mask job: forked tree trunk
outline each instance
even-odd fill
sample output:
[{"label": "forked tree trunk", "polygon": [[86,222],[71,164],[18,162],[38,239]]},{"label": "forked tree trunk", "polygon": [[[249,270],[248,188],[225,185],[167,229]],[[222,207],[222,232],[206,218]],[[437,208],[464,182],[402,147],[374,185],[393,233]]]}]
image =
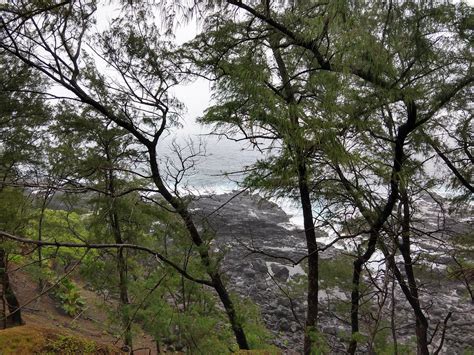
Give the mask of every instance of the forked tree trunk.
[{"label": "forked tree trunk", "polygon": [[378,231],[380,227],[377,224],[377,227],[373,228],[370,235],[367,249],[365,253],[361,255],[354,261],[353,266],[352,293],[351,291],[351,330],[352,338],[349,344],[348,351],[349,354],[355,354],[357,347],[357,341],[356,334],[359,333],[359,312],[360,290],[360,282],[363,265],[369,260],[375,251],[376,244],[379,232]]},{"label": "forked tree trunk", "polygon": [[357,347],[357,340],[354,336],[359,332],[359,310],[360,288],[360,282],[362,267],[365,261],[362,256],[354,261],[353,268],[352,288],[351,297],[351,330],[352,338],[349,344],[348,351],[349,354],[355,354]]}]

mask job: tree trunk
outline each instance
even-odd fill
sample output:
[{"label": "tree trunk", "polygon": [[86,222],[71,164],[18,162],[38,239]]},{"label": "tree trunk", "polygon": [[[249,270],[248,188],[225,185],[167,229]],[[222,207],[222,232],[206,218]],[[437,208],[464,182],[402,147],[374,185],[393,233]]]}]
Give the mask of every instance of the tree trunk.
[{"label": "tree trunk", "polygon": [[[8,314],[6,317],[6,322],[3,322],[5,326],[18,326],[23,324],[21,314],[21,310],[19,302],[11,286],[8,273],[7,266],[6,254],[4,249],[0,248],[0,278],[2,285],[3,297],[6,303],[8,310]],[[7,310],[4,310],[6,315]]]},{"label": "tree trunk", "polygon": [[357,340],[355,336],[359,331],[359,311],[360,289],[360,281],[363,265],[368,261],[375,251],[376,244],[382,223],[380,220],[376,227],[373,228],[370,234],[368,245],[366,252],[355,260],[353,264],[353,274],[351,298],[351,330],[352,338],[349,344],[348,353],[355,354],[357,347]]},{"label": "tree trunk", "polygon": [[156,150],[156,146],[149,146],[149,160],[153,180],[163,198],[174,208],[181,218],[187,231],[193,243],[197,248],[203,266],[211,279],[214,289],[217,293],[224,308],[230,323],[237,343],[240,349],[249,350],[249,345],[244,330],[237,316],[233,302],[228,293],[216,266],[211,265],[209,251],[195,225],[191,215],[182,200],[172,195],[164,184],[161,178],[157,161]]},{"label": "tree trunk", "polygon": [[354,261],[353,268],[353,275],[352,284],[353,288],[351,294],[351,330],[352,338],[349,345],[348,350],[348,354],[355,354],[357,347],[357,341],[354,337],[359,331],[359,309],[360,287],[360,279],[362,268],[364,262],[360,257]]},{"label": "tree trunk", "polygon": [[416,326],[417,348],[417,354],[420,355],[429,355],[428,346],[428,339],[427,337],[428,325],[425,318],[424,322],[421,320],[417,318],[416,321]]},{"label": "tree trunk", "polygon": [[[42,202],[39,220],[38,221],[38,241],[42,241],[43,222],[48,198],[48,192],[46,192]],[[38,282],[38,286],[40,293],[41,293],[44,287],[44,282],[42,276],[43,268],[42,246],[38,245],[37,249],[38,255],[38,265],[40,272],[40,276]]]},{"label": "tree trunk", "polygon": [[304,354],[310,354],[314,348],[317,332],[319,277],[319,257],[313,218],[310,191],[307,174],[306,155],[303,147],[299,145],[299,142],[304,141],[304,137],[299,135],[300,128],[298,116],[295,109],[296,101],[294,91],[286,65],[279,49],[279,40],[271,37],[270,42],[275,60],[276,61],[281,79],[284,84],[283,94],[289,108],[289,118],[292,128],[291,133],[285,138],[286,142],[293,152],[295,162],[297,170],[299,191],[304,223],[305,236],[307,247],[308,259],[308,274],[307,305],[306,326],[304,338]]},{"label": "tree trunk", "polygon": [[248,350],[249,347],[244,330],[242,326],[238,320],[236,312],[232,301],[225,287],[219,274],[215,272],[215,274],[211,276],[215,289],[219,296],[228,316],[233,331],[240,349],[244,349]]},{"label": "tree trunk", "polygon": [[[124,345],[125,345],[132,349],[133,344],[131,330],[131,323],[129,315],[128,305],[130,304],[128,292],[127,261],[122,248],[117,249],[117,265],[119,276],[120,310],[122,318],[122,322],[125,328],[124,331]],[[114,210],[111,214],[111,222],[115,243],[119,244],[123,244],[123,240],[121,234],[120,226],[117,213]]]},{"label": "tree trunk", "polygon": [[428,322],[421,307],[418,296],[418,291],[416,287],[416,281],[412,271],[410,276],[407,275],[411,273],[408,269],[412,269],[411,264],[411,258],[407,259],[404,255],[405,272],[406,271],[408,281],[408,285],[406,284],[393,256],[389,256],[384,250],[384,254],[389,261],[389,264],[403,292],[413,311],[416,320],[415,329],[417,340],[417,354],[421,355],[425,355],[429,354],[428,347],[428,339],[427,335],[428,329]]},{"label": "tree trunk", "polygon": [[417,354],[423,355],[428,354],[428,339],[427,335],[428,327],[428,322],[422,310],[419,298],[418,288],[413,268],[413,262],[410,253],[410,208],[407,193],[404,187],[401,190],[401,198],[403,206],[402,235],[402,239],[403,243],[398,246],[401,252],[404,260],[404,266],[409,288],[409,295],[411,299],[410,305],[412,306],[416,319]]},{"label": "tree trunk", "polygon": [[303,213],[305,234],[308,254],[308,271],[307,308],[306,325],[304,341],[304,353],[309,355],[314,347],[314,337],[317,331],[318,305],[318,294],[319,288],[318,281],[319,277],[318,258],[319,258],[316,239],[309,188],[307,182],[306,171],[306,167],[304,163],[300,163],[298,167],[298,175],[300,196]]},{"label": "tree trunk", "polygon": [[119,248],[117,255],[117,261],[119,272],[120,303],[121,305],[122,321],[125,327],[124,332],[124,344],[133,350],[133,341],[131,329],[131,321],[129,313],[128,305],[130,304],[128,293],[128,283],[127,270],[126,259],[123,254],[124,250]]},{"label": "tree trunk", "polygon": [[391,329],[393,344],[394,355],[398,355],[398,341],[396,331],[396,317],[395,312],[396,308],[395,287],[395,282],[393,278],[393,274],[392,273],[391,290],[391,315],[390,319]]},{"label": "tree trunk", "polygon": [[[119,277],[120,311],[124,328],[124,344],[132,350],[133,348],[133,339],[131,331],[131,318],[130,320],[128,305],[130,304],[128,291],[127,261],[123,249],[120,247],[117,251],[117,265]],[[106,176],[107,186],[106,185],[107,190],[110,194],[108,211],[109,221],[114,239],[116,244],[122,244],[124,243],[120,226],[119,217],[116,206],[115,199],[115,192],[116,188],[115,183],[115,177],[112,169],[111,168]],[[107,160],[111,165],[111,159],[107,145],[105,148],[106,152]]]},{"label": "tree trunk", "polygon": [[404,151],[404,144],[409,134],[416,129],[417,113],[417,107],[414,101],[406,101],[407,115],[407,120],[398,128],[395,142],[393,162],[390,183],[390,192],[386,203],[383,209],[379,212],[377,217],[373,219],[370,212],[360,201],[357,193],[353,191],[353,187],[345,177],[340,167],[336,164],[336,170],[344,187],[352,196],[359,210],[367,221],[371,228],[368,247],[365,253],[357,258],[354,262],[353,279],[353,288],[351,296],[351,317],[352,337],[348,349],[349,354],[354,354],[357,347],[357,340],[353,337],[359,330],[359,323],[358,319],[360,292],[360,277],[363,265],[367,262],[374,253],[379,234],[384,224],[391,214],[399,195],[399,176],[406,158]]}]

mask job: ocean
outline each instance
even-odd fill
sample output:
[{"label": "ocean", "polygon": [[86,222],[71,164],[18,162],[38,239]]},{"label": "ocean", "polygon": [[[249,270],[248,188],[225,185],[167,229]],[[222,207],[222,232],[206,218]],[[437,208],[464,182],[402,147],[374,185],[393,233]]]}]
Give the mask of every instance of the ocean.
[{"label": "ocean", "polygon": [[[264,159],[267,155],[273,152],[268,149],[259,150],[244,142],[237,142],[227,139],[201,133],[171,135],[162,142],[160,146],[165,155],[160,160],[162,171],[175,170],[169,166],[181,166],[174,147],[179,146],[183,157],[189,156],[200,149],[202,153],[192,159],[194,163],[188,162],[191,167],[184,176],[180,184],[178,191],[183,194],[191,193],[197,195],[224,194],[243,190],[242,182],[245,177],[245,170],[260,159]],[[295,228],[303,228],[303,221],[302,212],[296,201],[284,198],[270,200],[278,205],[289,217]],[[168,176],[167,180],[170,187],[174,179]],[[252,193],[258,194],[258,190]]]}]

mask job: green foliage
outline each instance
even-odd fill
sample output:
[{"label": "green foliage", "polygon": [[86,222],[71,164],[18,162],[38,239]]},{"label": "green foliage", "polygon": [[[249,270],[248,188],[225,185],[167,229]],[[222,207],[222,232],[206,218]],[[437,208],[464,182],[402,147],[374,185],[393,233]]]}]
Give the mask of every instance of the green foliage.
[{"label": "green foliage", "polygon": [[31,200],[24,195],[24,190],[6,187],[1,189],[0,190],[0,198],[2,202],[0,205],[0,229],[8,232],[17,233],[23,233],[31,218],[32,211]]},{"label": "green foliage", "polygon": [[[191,243],[182,222],[159,197],[155,206],[142,201],[151,198],[153,183],[162,192],[166,184],[156,172],[153,180],[142,163],[151,157],[149,169],[156,163],[157,141],[179,118],[183,107],[168,89],[189,78],[189,71],[213,79],[214,101],[199,121],[213,125],[218,133],[243,137],[256,146],[263,141],[271,142],[272,154],[257,162],[243,184],[272,196],[298,198],[302,187],[310,188],[314,204],[324,206],[317,222],[332,223],[345,232],[362,231],[375,221],[379,230],[385,230],[386,191],[396,191],[402,186],[423,191],[444,183],[426,172],[425,158],[441,149],[464,177],[472,175],[470,99],[472,51],[472,9],[464,5],[425,5],[414,2],[350,2],[340,0],[323,3],[297,1],[262,4],[247,2],[263,15],[230,17],[227,11],[219,11],[208,17],[201,35],[173,54],[149,8],[141,3],[123,7],[104,30],[95,32],[95,1],[57,7],[48,11],[29,11],[36,6],[50,5],[50,1],[10,2],[1,9],[5,33],[0,60],[0,181],[14,185],[23,182],[65,189],[71,211],[39,208],[42,191],[27,199],[28,190],[1,187],[0,228],[44,241],[83,243],[135,243],[158,251],[195,277],[204,278],[217,271],[223,254],[212,254],[213,258],[203,266],[199,255],[208,250],[213,234],[202,232],[204,243]],[[79,270],[87,284],[108,297],[116,298],[124,288],[130,291],[133,305],[122,305],[111,320],[122,328],[138,303],[137,321],[160,342],[191,352],[224,353],[236,348],[228,321],[208,289],[189,281],[165,264],[158,267],[156,259],[135,250],[90,250]],[[12,243],[5,242],[1,245],[17,263],[37,262],[41,251],[41,268],[30,266],[38,279],[53,281],[86,251],[82,249],[44,247],[29,256],[20,257]],[[246,331],[251,347],[266,348],[269,338],[256,307],[248,300],[234,300],[239,322]],[[352,259],[347,256],[320,262],[321,289],[351,290]],[[36,66],[76,95],[77,100],[48,105],[38,91],[50,91],[43,78],[27,66]],[[54,293],[69,314],[78,314],[84,305],[72,280],[64,279]],[[79,42],[85,38],[108,66],[107,71],[100,70],[95,57]],[[330,351],[322,335],[311,330],[317,354]],[[300,296],[307,285],[302,277],[291,280],[292,293]],[[377,350],[389,349],[384,331],[374,339]],[[57,343],[73,352],[84,351],[62,337]],[[453,189],[464,188],[456,175],[448,182]],[[55,44],[53,50],[42,48],[43,41],[31,41],[33,37]],[[348,315],[347,304],[338,303],[335,310]],[[88,192],[80,197],[70,197],[69,191]],[[415,267],[418,276],[428,277],[422,268]],[[176,196],[167,198],[176,209]],[[360,333],[353,335],[360,342],[365,341]],[[468,194],[454,202],[469,201]],[[406,121],[415,112],[415,122]],[[273,21],[261,21],[267,15]]]},{"label": "green foliage", "polygon": [[359,332],[358,332],[351,334],[350,339],[353,340],[354,340],[360,343],[365,342],[368,338],[367,336]]},{"label": "green foliage", "polygon": [[42,162],[42,153],[38,146],[38,141],[43,133],[44,126],[49,121],[50,111],[49,107],[37,93],[44,89],[44,79],[41,75],[37,75],[18,59],[8,55],[2,51],[0,55],[0,173],[3,182],[8,182],[22,177],[35,165]]},{"label": "green foliage", "polygon": [[66,354],[70,355],[77,354],[120,354],[119,349],[102,345],[91,340],[60,331],[56,327],[55,329],[39,326],[25,325],[23,326],[4,329],[0,333],[0,348],[3,354]]},{"label": "green foliage", "polygon": [[69,335],[59,335],[56,339],[49,344],[48,345],[45,350],[48,352],[65,354],[69,355],[76,354],[96,354],[98,349],[95,343],[84,339],[80,339],[76,337]]},{"label": "green foliage", "polygon": [[161,323],[169,328],[161,328],[156,319],[153,325],[144,319],[145,329],[153,335],[157,341],[172,347],[177,350],[185,349],[200,349],[207,353],[216,354],[228,351],[228,344],[231,343],[232,336],[231,331],[228,327],[222,325],[218,327],[218,319],[214,315],[204,314],[194,307],[184,312],[179,312],[163,303],[158,312],[153,314],[162,317]]},{"label": "green foliage", "polygon": [[374,340],[374,344],[373,344],[375,351],[382,353],[389,353],[389,350],[393,350],[393,345],[391,341],[391,332],[389,323],[385,321],[382,321],[376,334]]},{"label": "green foliage", "polygon": [[234,298],[236,306],[236,311],[240,318],[241,323],[245,331],[248,342],[251,349],[262,349],[270,351],[277,351],[277,348],[269,344],[271,339],[271,333],[266,328],[262,320],[259,307],[251,300],[247,298],[239,298],[236,294]]},{"label": "green foliage", "polygon": [[471,232],[463,233],[456,234],[452,239],[455,244],[458,245],[465,247],[459,250],[459,253],[463,254],[463,249],[464,249],[468,252],[470,251],[469,250],[473,245],[474,236],[474,232],[472,230]]},{"label": "green foliage", "polygon": [[[400,354],[414,354],[414,344],[409,344],[411,345],[405,344],[397,344],[397,352]],[[378,352],[376,353],[383,355],[391,355],[395,353],[395,349],[393,344],[388,343],[384,346],[378,348]]]},{"label": "green foliage", "polygon": [[[215,300],[209,292],[200,286],[184,280],[178,275],[174,274],[171,269],[166,271],[168,275],[161,282],[158,288],[149,294],[163,276],[156,274],[139,283],[133,288],[140,300],[146,300],[138,312],[138,319],[146,331],[154,337],[157,342],[177,350],[186,349],[190,351],[199,351],[212,354],[227,353],[229,344],[232,344],[232,333],[222,313],[216,309]],[[191,271],[193,266],[189,265]]]},{"label": "green foliage", "polygon": [[32,237],[38,236],[39,220],[41,212],[43,215],[42,226],[42,232],[46,240],[62,242],[66,241],[80,244],[80,243],[89,238],[84,223],[84,217],[75,212],[56,209],[45,209],[43,213],[42,213],[40,209],[35,209],[31,216],[31,219],[26,234]]},{"label": "green foliage", "polygon": [[56,287],[55,286],[52,292],[53,296],[58,299],[61,304],[62,309],[69,315],[73,317],[77,315],[84,310],[86,305],[85,301],[81,296],[78,288],[73,281],[68,278],[63,278]]},{"label": "green foliage", "polygon": [[[25,229],[25,235],[34,239],[38,239],[39,227],[39,218],[42,213],[42,221],[41,228],[42,240],[52,242],[56,241],[61,242],[67,242],[79,244],[83,244],[90,241],[89,234],[84,223],[84,217],[74,212],[59,210],[46,209],[42,212],[36,208],[31,215],[28,225]],[[56,272],[60,272],[68,267],[82,258],[84,263],[91,261],[97,256],[97,250],[89,250],[83,259],[86,250],[82,248],[48,248],[42,247],[42,258],[46,260],[46,265]],[[40,270],[34,271],[34,266],[29,268],[31,272],[40,274],[48,271]],[[36,250],[34,256],[38,255]]]},{"label": "green foliage", "polygon": [[314,344],[312,348],[311,349],[311,355],[316,355],[329,354],[330,352],[330,348],[326,338],[324,334],[313,329],[307,329],[308,334],[309,332],[309,337],[310,341]]},{"label": "green foliage", "polygon": [[350,291],[352,287],[353,258],[343,255],[339,255],[339,256],[329,259],[323,261],[325,262],[321,262],[319,266],[320,278],[320,286],[324,289],[337,287],[344,291]]}]

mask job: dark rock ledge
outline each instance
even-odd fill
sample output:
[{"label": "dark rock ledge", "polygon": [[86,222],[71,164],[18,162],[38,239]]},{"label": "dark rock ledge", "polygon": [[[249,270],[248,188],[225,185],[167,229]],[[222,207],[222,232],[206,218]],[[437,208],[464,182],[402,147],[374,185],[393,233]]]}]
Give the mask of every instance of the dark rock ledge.
[{"label": "dark rock ledge", "polygon": [[[268,328],[274,335],[274,344],[290,353],[300,353],[302,349],[302,325],[304,321],[306,301],[303,295],[291,302],[281,289],[286,289],[286,284],[300,275],[305,275],[301,265],[293,266],[289,259],[296,260],[305,255],[305,241],[303,231],[291,225],[290,218],[279,206],[256,195],[245,193],[235,197],[231,194],[199,197],[193,204],[193,209],[201,218],[202,225],[213,230],[216,237],[213,243],[214,251],[225,251],[222,269],[228,277],[232,289],[243,296],[249,297],[260,306],[264,320]],[[423,281],[422,302],[428,306],[427,313],[433,331],[437,323],[443,320],[449,310],[453,315],[448,326],[444,350],[445,354],[461,354],[465,351],[474,349],[474,306],[467,300],[461,283],[444,277],[441,268],[433,273],[428,282]],[[351,295],[346,291],[337,288],[320,290],[320,328],[333,345],[332,352],[343,353],[346,342],[342,342],[341,335],[350,331],[349,325],[335,317],[330,305],[337,301],[347,301]],[[396,320],[400,325],[398,333],[400,343],[414,338],[413,316],[403,295],[397,285],[396,290],[397,313]],[[426,229],[433,228],[439,219],[439,208],[430,198],[424,198],[419,203],[418,218],[427,225],[419,226]],[[418,245],[421,252],[439,256],[440,263],[446,259],[446,251],[427,240],[419,240]],[[472,227],[472,219],[449,215],[447,221],[458,230],[465,231]],[[321,255],[322,260],[335,257],[341,252],[331,247]],[[259,250],[264,253],[251,253],[245,245]],[[388,315],[390,304],[387,304],[384,311]],[[211,212],[213,218],[206,218]]]}]

